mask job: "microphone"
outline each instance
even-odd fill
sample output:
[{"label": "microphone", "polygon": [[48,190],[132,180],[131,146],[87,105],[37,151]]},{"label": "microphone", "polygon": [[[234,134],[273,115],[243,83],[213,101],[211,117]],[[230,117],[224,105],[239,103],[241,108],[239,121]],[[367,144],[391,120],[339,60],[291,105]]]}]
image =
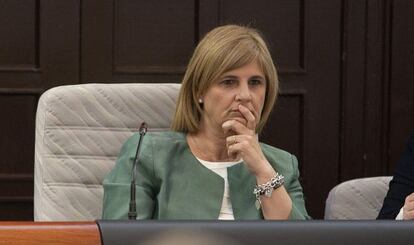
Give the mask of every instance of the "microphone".
[{"label": "microphone", "polygon": [[136,193],[136,188],[135,184],[136,178],[136,172],[137,164],[139,160],[140,149],[141,147],[142,141],[147,131],[147,125],[144,121],[140,126],[139,131],[140,137],[139,135],[139,140],[136,152],[133,163],[132,169],[132,173],[130,189],[130,199],[128,217],[129,220],[136,220],[137,216],[136,207],[136,197],[135,199]]}]

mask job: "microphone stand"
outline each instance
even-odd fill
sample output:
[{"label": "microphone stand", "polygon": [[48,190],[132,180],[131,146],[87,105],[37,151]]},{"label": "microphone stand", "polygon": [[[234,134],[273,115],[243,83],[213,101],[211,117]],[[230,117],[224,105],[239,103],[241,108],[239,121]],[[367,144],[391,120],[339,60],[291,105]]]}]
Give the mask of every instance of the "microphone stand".
[{"label": "microphone stand", "polygon": [[145,122],[143,122],[140,127],[139,129],[139,133],[140,135],[138,144],[132,167],[132,173],[130,189],[130,199],[128,217],[129,220],[136,220],[137,216],[136,205],[136,197],[135,199],[136,193],[136,188],[135,184],[136,180],[136,170],[139,159],[139,155],[142,142],[143,139],[147,131],[147,126]]}]

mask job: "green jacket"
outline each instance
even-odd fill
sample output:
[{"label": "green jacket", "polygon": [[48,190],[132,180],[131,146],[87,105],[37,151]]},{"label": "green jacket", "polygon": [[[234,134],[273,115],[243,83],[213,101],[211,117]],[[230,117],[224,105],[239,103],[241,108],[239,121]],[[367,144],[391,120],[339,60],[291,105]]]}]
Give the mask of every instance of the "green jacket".
[{"label": "green jacket", "polygon": [[[138,219],[217,219],[221,208],[224,189],[224,179],[202,165],[194,156],[190,150],[184,133],[174,132],[160,132],[156,133],[148,133],[142,143],[139,163],[137,169],[136,196]],[[115,166],[105,179],[103,183],[104,188],[103,219],[126,219],[129,207],[131,174],[132,164],[139,138],[139,134],[134,134],[123,146],[119,157]],[[262,211],[256,208],[253,190],[257,180],[249,171],[245,165],[241,163],[228,168],[228,179],[232,206],[235,219],[263,219]],[[290,219],[308,219],[301,186],[298,180],[299,174],[296,158],[289,153],[265,144],[261,144],[262,149],[268,160],[278,172],[285,176],[285,187],[293,202],[293,206]]]}]

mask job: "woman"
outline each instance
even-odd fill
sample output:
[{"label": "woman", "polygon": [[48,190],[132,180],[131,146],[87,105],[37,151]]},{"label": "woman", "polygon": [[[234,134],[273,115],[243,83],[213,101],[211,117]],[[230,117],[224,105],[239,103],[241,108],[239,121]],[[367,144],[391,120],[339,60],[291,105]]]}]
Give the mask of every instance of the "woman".
[{"label": "woman", "polygon": [[[139,219],[309,219],[304,204],[302,189],[298,180],[299,175],[296,158],[289,153],[259,142],[257,137],[267,120],[275,102],[278,90],[278,82],[277,73],[266,45],[259,33],[251,28],[233,25],[229,25],[216,28],[208,33],[197,46],[187,68],[178,99],[171,132],[148,133],[143,142],[137,180],[137,206]],[[104,196],[103,219],[123,219],[127,217],[131,168],[139,136],[134,134],[124,145],[115,167],[104,181]]]}]

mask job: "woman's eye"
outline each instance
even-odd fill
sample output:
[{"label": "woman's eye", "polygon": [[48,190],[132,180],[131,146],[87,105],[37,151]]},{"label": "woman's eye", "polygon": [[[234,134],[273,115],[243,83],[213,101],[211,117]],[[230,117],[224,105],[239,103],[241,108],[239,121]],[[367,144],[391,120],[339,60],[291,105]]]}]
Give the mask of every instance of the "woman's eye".
[{"label": "woman's eye", "polygon": [[236,83],[236,80],[232,79],[226,79],[221,82],[221,83],[225,85],[232,85]]},{"label": "woman's eye", "polygon": [[257,79],[253,79],[249,81],[249,84],[252,85],[258,85],[262,84],[262,80]]}]

